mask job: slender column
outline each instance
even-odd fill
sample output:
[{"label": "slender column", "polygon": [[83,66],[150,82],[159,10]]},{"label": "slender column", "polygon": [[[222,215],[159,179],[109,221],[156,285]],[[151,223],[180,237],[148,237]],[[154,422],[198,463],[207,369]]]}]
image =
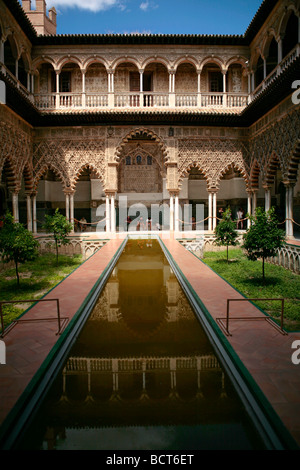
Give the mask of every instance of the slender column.
[{"label": "slender column", "polygon": [[70,218],[70,197],[69,193],[65,193],[65,204],[66,214],[66,218],[69,222]]},{"label": "slender column", "polygon": [[72,192],[71,194],[70,192],[69,198],[70,208],[69,206],[70,218],[70,222],[72,225],[74,231],[74,192]]},{"label": "slender column", "polygon": [[109,71],[108,74],[108,105],[110,108],[114,107],[114,73],[111,71]]},{"label": "slender column", "polygon": [[270,189],[269,187],[265,187],[265,211],[269,211],[271,207],[271,194]]},{"label": "slender column", "polygon": [[86,83],[85,78],[86,74],[86,70],[82,70],[82,107],[85,108],[86,106]]},{"label": "slender column", "polygon": [[208,218],[209,216],[208,223],[208,230],[211,231],[212,229],[212,194],[210,191],[208,194]]},{"label": "slender column", "polygon": [[174,197],[171,193],[170,198],[170,231],[173,231],[174,229]]},{"label": "slender column", "polygon": [[106,196],[106,232],[110,232],[110,198],[108,194]]},{"label": "slender column", "polygon": [[252,193],[252,212],[254,215],[256,210],[257,204],[257,191],[254,190]]},{"label": "slender column", "polygon": [[223,107],[227,107],[227,97],[226,80],[226,71],[222,72],[223,74]]},{"label": "slender column", "polygon": [[263,73],[264,79],[266,78],[267,74],[267,69],[266,58],[263,58]]},{"label": "slender column", "polygon": [[197,71],[197,76],[198,80],[197,85],[197,106],[200,107],[201,107],[201,71]]},{"label": "slender column", "polygon": [[37,233],[37,219],[36,202],[36,194],[33,194],[32,197],[32,209],[33,227],[33,233]]},{"label": "slender column", "polygon": [[31,199],[31,195],[27,193],[26,195],[27,211],[27,229],[32,232],[33,231],[32,216],[32,208]]},{"label": "slender column", "polygon": [[170,71],[169,74],[169,107],[175,108],[175,73],[174,71]]},{"label": "slender column", "polygon": [[112,71],[111,74],[111,92],[114,93],[114,71]]},{"label": "slender column", "polygon": [[18,223],[19,221],[19,215],[18,198],[18,193],[14,192],[13,194],[12,192],[12,206],[13,212],[14,222]]},{"label": "slender column", "polygon": [[116,230],[115,210],[115,196],[113,193],[111,196],[111,232],[113,232],[113,234]]},{"label": "slender column", "polygon": [[[252,215],[252,199],[251,195],[252,196],[250,191],[248,192],[247,205],[247,211],[250,216]],[[248,218],[247,223],[247,227],[250,228],[251,222]]]},{"label": "slender column", "polygon": [[33,95],[34,91],[34,73],[32,73],[31,76],[31,92]]},{"label": "slender column", "polygon": [[288,200],[289,206],[289,236],[292,237],[293,237],[294,233],[293,235],[293,186],[290,186],[289,189],[289,196]]},{"label": "slender column", "polygon": [[293,186],[287,184],[285,187],[286,187],[286,234],[288,238],[293,237],[293,221],[292,223],[293,215]]},{"label": "slender column", "polygon": [[56,108],[57,110],[60,106],[60,102],[59,89],[59,79],[60,75],[58,71],[56,71]]},{"label": "slender column", "polygon": [[142,107],[144,106],[143,93],[143,77],[144,71],[142,70],[139,71],[140,75],[140,103],[139,103],[141,108]]},{"label": "slender column", "polygon": [[178,232],[179,230],[179,197],[177,193],[175,196],[175,231]]},{"label": "slender column", "polygon": [[216,227],[217,223],[217,194],[215,191],[212,196],[213,196],[213,231]]}]

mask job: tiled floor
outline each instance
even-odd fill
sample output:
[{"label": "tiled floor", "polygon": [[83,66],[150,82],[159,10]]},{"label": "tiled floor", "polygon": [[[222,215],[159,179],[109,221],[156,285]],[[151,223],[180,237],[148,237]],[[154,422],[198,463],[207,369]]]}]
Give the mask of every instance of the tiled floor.
[{"label": "tiled floor", "polygon": [[[294,340],[300,340],[300,333],[284,336],[265,321],[236,321],[230,323],[231,336],[228,340],[295,439],[300,444],[300,365],[294,365],[291,360],[292,350],[291,346]],[[7,364],[0,367],[0,424],[1,424],[47,356],[59,337],[54,334],[57,330],[57,322],[46,322],[24,323],[13,328],[4,339],[7,349]],[[182,271],[214,319],[226,316],[226,298],[243,297],[174,239],[167,239],[163,241]],[[61,316],[71,319],[120,245],[122,240],[115,239],[110,241],[97,253],[48,294],[48,298],[60,298]],[[264,316],[251,303],[245,302],[232,304],[231,316]],[[40,303],[29,311],[26,317],[40,317],[44,314],[56,316],[56,305]]]}]

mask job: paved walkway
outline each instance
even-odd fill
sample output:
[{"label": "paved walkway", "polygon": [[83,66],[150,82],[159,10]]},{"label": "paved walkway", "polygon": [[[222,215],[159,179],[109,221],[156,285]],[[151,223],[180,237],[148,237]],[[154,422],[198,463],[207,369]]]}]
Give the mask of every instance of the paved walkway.
[{"label": "paved walkway", "polygon": [[[29,319],[40,318],[44,316],[53,317],[54,321],[38,321],[18,324],[11,329],[9,333],[2,338],[6,345],[6,365],[0,365],[0,425],[14,405],[55,344],[59,337],[56,333],[58,329],[56,302],[42,302],[36,304],[23,318]],[[94,255],[90,258],[61,283],[43,298],[60,299],[60,311],[61,317],[67,317],[70,321],[94,285],[122,242],[122,240],[111,240]]]},{"label": "paved walkway", "polygon": [[[300,340],[300,333],[292,333],[284,336],[266,321],[241,321],[235,320],[228,325],[232,336],[226,337],[230,343],[289,431],[300,446],[300,365],[293,365],[291,358],[293,352],[292,345],[293,341]],[[214,319],[226,316],[227,298],[244,298],[203,263],[176,241],[169,239],[163,241],[176,262]],[[230,316],[235,317],[265,316],[249,302],[233,302],[230,307]]]},{"label": "paved walkway", "polygon": [[[228,340],[278,414],[300,446],[300,365],[294,365],[291,360],[293,340],[300,339],[300,333],[284,336],[265,321],[236,321],[230,324],[231,336]],[[14,405],[51,350],[58,338],[55,334],[57,330],[57,322],[45,322],[25,323],[14,327],[4,339],[7,349],[7,364],[0,367],[0,425]],[[244,298],[174,239],[168,239],[163,241],[186,277],[214,319],[226,315],[226,298]],[[101,249],[47,295],[48,298],[60,298],[61,317],[72,318],[122,242],[122,240],[115,239],[110,241]],[[256,316],[261,313],[250,302],[232,304],[231,315]],[[26,318],[40,318],[45,311],[45,303],[39,303],[26,313]],[[47,305],[47,316],[52,315],[56,317],[55,305]]]}]

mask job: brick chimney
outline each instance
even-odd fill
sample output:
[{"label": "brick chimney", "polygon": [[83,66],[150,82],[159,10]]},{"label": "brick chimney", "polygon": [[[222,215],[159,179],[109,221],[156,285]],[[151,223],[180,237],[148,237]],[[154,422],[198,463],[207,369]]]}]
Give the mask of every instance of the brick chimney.
[{"label": "brick chimney", "polygon": [[36,9],[32,11],[31,4],[31,0],[22,0],[22,5],[23,9],[31,22],[36,31],[38,35],[56,35],[56,30],[57,26],[56,19],[57,14],[55,9],[53,6],[49,11],[49,16],[47,16],[46,0],[36,0]]}]

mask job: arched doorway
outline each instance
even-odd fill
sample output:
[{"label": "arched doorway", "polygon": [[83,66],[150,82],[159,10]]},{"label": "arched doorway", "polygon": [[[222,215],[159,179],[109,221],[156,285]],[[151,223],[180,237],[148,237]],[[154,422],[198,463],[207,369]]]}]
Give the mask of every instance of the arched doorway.
[{"label": "arched doorway", "polygon": [[[123,147],[119,160],[118,175],[118,190],[119,202],[121,196],[124,203],[125,197],[129,209],[134,206],[137,210],[136,217],[142,216],[145,224],[145,218],[152,215],[163,204],[166,175],[166,171],[163,160],[163,153],[161,147],[151,134],[139,134],[131,137]],[[124,217],[117,208],[116,219],[117,225],[121,231],[125,226]],[[159,224],[164,223],[160,215]],[[136,204],[140,204],[141,211],[139,211]]]}]

